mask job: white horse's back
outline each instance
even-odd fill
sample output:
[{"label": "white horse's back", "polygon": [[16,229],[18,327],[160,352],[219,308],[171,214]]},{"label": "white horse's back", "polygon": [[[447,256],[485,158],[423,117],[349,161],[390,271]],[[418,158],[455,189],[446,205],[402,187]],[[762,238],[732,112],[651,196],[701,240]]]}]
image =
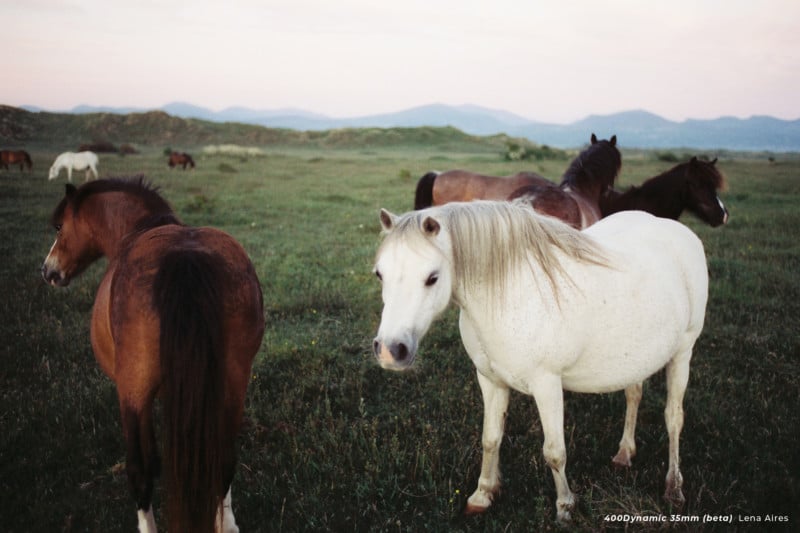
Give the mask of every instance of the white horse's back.
[{"label": "white horse's back", "polygon": [[[561,346],[565,354],[574,353],[574,360],[562,369],[563,388],[579,392],[607,392],[620,389],[645,379],[660,369],[675,357],[691,349],[703,327],[708,290],[708,275],[702,243],[687,227],[672,220],[657,218],[645,213],[630,211],[604,219],[584,231],[607,251],[610,264],[608,268],[576,265],[570,270],[578,287],[565,287],[578,305],[561,309],[565,314],[564,329],[550,330],[554,333],[547,338],[555,349]],[[541,349],[541,335],[537,344]]]}]

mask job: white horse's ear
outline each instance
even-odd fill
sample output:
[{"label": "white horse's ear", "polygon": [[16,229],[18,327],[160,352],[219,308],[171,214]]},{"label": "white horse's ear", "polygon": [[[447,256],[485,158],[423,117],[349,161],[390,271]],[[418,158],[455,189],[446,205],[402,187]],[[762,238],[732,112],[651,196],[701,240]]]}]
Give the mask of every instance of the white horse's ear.
[{"label": "white horse's ear", "polygon": [[380,221],[384,231],[390,231],[395,225],[398,219],[398,217],[387,210],[382,208],[380,212]]},{"label": "white horse's ear", "polygon": [[424,219],[422,223],[422,227],[426,235],[431,236],[435,236],[440,232],[441,227],[438,221],[433,218],[429,216]]}]

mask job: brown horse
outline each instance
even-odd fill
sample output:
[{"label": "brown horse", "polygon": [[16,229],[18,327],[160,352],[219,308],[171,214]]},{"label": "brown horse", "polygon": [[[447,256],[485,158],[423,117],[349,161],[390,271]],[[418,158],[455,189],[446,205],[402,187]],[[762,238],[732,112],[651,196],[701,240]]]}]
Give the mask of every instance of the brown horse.
[{"label": "brown horse", "polygon": [[616,146],[616,135],[612,136],[610,140],[598,140],[592,133],[590,146],[579,154],[571,163],[558,186],[550,182],[525,186],[512,192],[508,197],[509,200],[521,199],[527,201],[538,212],[558,218],[577,229],[583,229],[598,221],[602,216],[599,204],[601,197],[612,187],[621,167],[621,156]]},{"label": "brown horse", "polygon": [[195,168],[195,164],[192,158],[188,153],[182,152],[174,152],[174,151],[170,153],[168,164],[170,168],[181,165],[184,171],[188,165],[191,169]]},{"label": "brown horse", "polygon": [[550,183],[546,178],[531,172],[524,172],[504,177],[488,176],[464,170],[452,170],[441,173],[430,172],[421,177],[417,184],[414,210],[459,201],[469,201],[481,199],[488,200],[506,200],[513,191],[528,185],[544,185]]},{"label": "brown horse", "polygon": [[24,150],[2,150],[0,153],[0,164],[5,170],[9,170],[9,165],[20,164],[20,171],[23,171],[25,166],[30,171],[33,165],[30,155]]},{"label": "brown horse", "polygon": [[610,190],[601,198],[600,205],[603,216],[625,210],[643,210],[660,217],[677,220],[686,209],[714,228],[728,221],[728,212],[716,192],[726,189],[725,178],[716,166],[717,159],[708,162],[692,157],[690,161],[677,165],[663,173],[647,180],[642,185],[632,187],[624,192]]},{"label": "brown horse", "polygon": [[102,255],[108,257],[108,266],[97,293],[91,320],[91,344],[100,367],[116,383],[123,430],[127,448],[126,471],[138,511],[140,531],[156,531],[151,504],[154,481],[160,470],[153,424],[153,403],[158,394],[163,406],[164,445],[168,525],[169,531],[237,531],[230,503],[230,489],[235,467],[235,440],[243,417],[244,401],[253,359],[260,346],[264,330],[262,295],[258,277],[244,249],[231,236],[212,228],[194,228],[183,225],[157,191],[141,178],[92,181],[77,188],[67,183],[65,195],[51,217],[58,235],[41,269],[44,280],[55,286],[64,286]]}]

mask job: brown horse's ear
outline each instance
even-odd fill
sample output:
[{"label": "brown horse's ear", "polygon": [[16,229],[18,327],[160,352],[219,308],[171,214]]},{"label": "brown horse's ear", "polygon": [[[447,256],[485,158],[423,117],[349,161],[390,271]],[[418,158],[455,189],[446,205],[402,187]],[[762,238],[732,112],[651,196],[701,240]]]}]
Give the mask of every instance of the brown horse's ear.
[{"label": "brown horse's ear", "polygon": [[595,133],[592,133],[591,136],[591,144],[596,144],[598,141],[596,136]]},{"label": "brown horse's ear", "polygon": [[715,157],[710,163],[711,165],[715,165],[718,159],[718,158]]},{"label": "brown horse's ear", "polygon": [[690,162],[691,164],[695,164],[699,161],[698,160],[696,156],[692,156],[691,160],[690,158]]},{"label": "brown horse's ear", "polygon": [[77,189],[73,184],[69,183],[68,182],[65,186],[65,194],[67,198],[70,198],[76,193]]},{"label": "brown horse's ear", "polygon": [[441,228],[440,223],[431,217],[426,217],[422,223],[422,228],[426,235],[431,236],[436,236],[439,232]]},{"label": "brown horse's ear", "polygon": [[398,217],[385,209],[381,209],[380,214],[380,221],[385,232],[386,231],[390,231],[395,225],[398,219]]},{"label": "brown horse's ear", "polygon": [[609,141],[612,147],[615,146],[616,146],[617,140],[616,135],[613,135]]}]

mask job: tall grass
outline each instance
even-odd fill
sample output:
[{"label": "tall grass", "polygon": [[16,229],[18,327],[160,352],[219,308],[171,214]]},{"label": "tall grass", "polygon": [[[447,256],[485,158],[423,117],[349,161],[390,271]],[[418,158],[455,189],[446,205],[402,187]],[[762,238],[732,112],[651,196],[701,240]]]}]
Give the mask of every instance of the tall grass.
[{"label": "tall grass", "polygon": [[[498,152],[401,148],[335,149],[262,146],[265,157],[236,159],[199,153],[195,171],[168,170],[165,157],[155,148],[133,157],[101,156],[100,175],[147,174],[188,224],[220,226],[241,241],[251,256],[263,285],[268,328],[250,382],[239,464],[233,487],[234,509],[243,531],[554,531],[555,489],[541,455],[542,435],[533,399],[513,393],[501,455],[505,486],[497,504],[483,517],[462,518],[465,500],[475,487],[480,467],[481,401],[472,366],[461,347],[454,309],[449,310],[422,342],[418,369],[402,375],[384,372],[373,362],[369,347],[380,317],[380,294],[370,268],[379,239],[378,208],[402,212],[412,207],[415,178],[432,169],[467,168],[499,176],[529,169],[555,179],[563,173],[564,161],[508,162]],[[797,454],[800,341],[800,290],[797,274],[800,263],[800,162],[776,157],[777,161],[722,159],[719,164],[730,181],[723,198],[732,213],[728,226],[714,230],[687,216],[683,219],[705,242],[711,276],[711,291],[705,331],[697,343],[685,405],[686,417],[681,449],[687,503],[680,516],[789,516],[788,530],[797,528],[800,461]],[[1,283],[4,299],[0,324],[0,515],[6,531],[132,531],[136,514],[122,466],[125,456],[114,386],[96,367],[89,343],[89,318],[103,260],[64,290],[45,287],[37,271],[54,238],[46,220],[63,193],[63,179],[47,183],[46,172],[57,150],[34,152],[35,174],[0,173]],[[567,475],[579,498],[573,526],[580,530],[615,529],[606,517],[644,515],[669,516],[678,512],[662,501],[668,444],[662,415],[665,395],[663,375],[646,383],[637,436],[639,452],[632,469],[618,472],[610,464],[622,431],[623,395],[566,395]],[[624,159],[622,184],[636,183],[665,169],[668,164],[647,153]],[[236,172],[218,172],[220,163],[232,166]],[[665,529],[671,524],[650,524],[640,528]],[[156,493],[157,515],[162,498],[160,485]]]}]

